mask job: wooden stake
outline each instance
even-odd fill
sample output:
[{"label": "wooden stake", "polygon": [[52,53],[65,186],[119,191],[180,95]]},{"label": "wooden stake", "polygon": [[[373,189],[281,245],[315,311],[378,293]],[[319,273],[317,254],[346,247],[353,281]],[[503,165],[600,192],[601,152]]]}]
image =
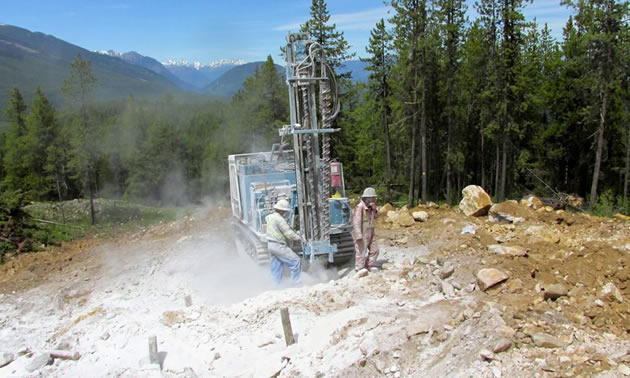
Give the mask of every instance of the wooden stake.
[{"label": "wooden stake", "polygon": [[285,337],[286,345],[288,346],[294,344],[295,342],[294,338],[291,324],[289,314],[288,308],[282,308],[281,311],[281,319]]},{"label": "wooden stake", "polygon": [[151,364],[159,364],[159,358],[157,344],[157,338],[156,336],[152,336],[148,338],[149,350],[149,360]]},{"label": "wooden stake", "polygon": [[77,361],[76,360],[80,359],[80,353],[78,352],[63,351],[59,350],[55,350],[48,353],[54,358],[56,359],[73,360]]}]

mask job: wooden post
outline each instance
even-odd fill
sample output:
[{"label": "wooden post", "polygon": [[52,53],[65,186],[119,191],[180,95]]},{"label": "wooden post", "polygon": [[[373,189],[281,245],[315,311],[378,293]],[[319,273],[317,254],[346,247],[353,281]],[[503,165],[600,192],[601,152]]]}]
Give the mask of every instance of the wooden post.
[{"label": "wooden post", "polygon": [[282,308],[281,311],[281,319],[285,337],[286,345],[288,346],[294,344],[295,342],[294,338],[291,324],[289,314],[288,308]]},{"label": "wooden post", "polygon": [[185,305],[186,307],[190,307],[192,304],[192,300],[190,295],[189,295],[185,297]]},{"label": "wooden post", "polygon": [[151,364],[159,364],[159,358],[157,344],[157,338],[156,336],[152,336],[148,338],[149,348],[149,360]]}]

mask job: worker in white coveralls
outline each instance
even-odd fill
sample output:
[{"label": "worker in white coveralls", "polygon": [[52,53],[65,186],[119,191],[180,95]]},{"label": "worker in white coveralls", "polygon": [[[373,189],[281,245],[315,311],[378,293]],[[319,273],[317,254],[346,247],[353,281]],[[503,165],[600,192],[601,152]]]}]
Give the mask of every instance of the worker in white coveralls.
[{"label": "worker in white coveralls", "polygon": [[371,271],[375,271],[379,269],[375,266],[379,252],[374,231],[374,224],[377,214],[377,206],[376,204],[377,196],[374,188],[368,187],[363,192],[360,203],[355,208],[352,219],[353,227],[352,235],[354,240],[355,252],[355,272],[363,269],[367,269]]},{"label": "worker in white coveralls", "polygon": [[304,242],[303,238],[290,228],[284,216],[290,209],[290,205],[287,200],[281,199],[274,206],[275,212],[266,217],[266,234],[268,241],[268,249],[271,259],[270,263],[273,280],[278,285],[282,279],[284,265],[287,265],[291,272],[292,281],[296,283],[300,282],[301,266],[300,258],[289,246],[290,241],[300,242]]}]

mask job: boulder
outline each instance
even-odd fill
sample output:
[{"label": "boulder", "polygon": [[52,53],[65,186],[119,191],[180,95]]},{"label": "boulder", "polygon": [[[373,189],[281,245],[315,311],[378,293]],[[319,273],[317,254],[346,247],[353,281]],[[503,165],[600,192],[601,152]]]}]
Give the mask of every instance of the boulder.
[{"label": "boulder", "polygon": [[480,289],[484,291],[491,287],[508,279],[509,277],[506,273],[494,268],[484,268],[479,271],[476,276],[478,285],[479,285]]},{"label": "boulder", "polygon": [[427,212],[423,211],[416,211],[412,213],[414,220],[422,222],[426,222],[428,220],[429,216],[429,215]]},{"label": "boulder", "polygon": [[498,222],[519,223],[524,221],[524,216],[523,212],[526,212],[526,210],[519,207],[517,202],[512,200],[501,203],[492,205],[489,211],[490,217],[490,221]]},{"label": "boulder", "polygon": [[445,264],[442,268],[440,272],[440,278],[442,279],[446,279],[452,275],[454,273],[455,269],[453,265],[449,264]]},{"label": "boulder", "polygon": [[386,214],[390,211],[394,211],[396,209],[389,203],[387,203],[384,205],[379,209],[378,210],[379,213]]},{"label": "boulder", "polygon": [[481,359],[485,361],[491,361],[495,359],[494,353],[484,348],[479,353]]},{"label": "boulder", "polygon": [[567,198],[567,203],[571,206],[575,208],[581,209],[584,205],[584,198],[578,196],[570,195]]},{"label": "boulder", "polygon": [[395,211],[389,211],[385,214],[387,214],[387,218],[392,222],[396,222],[398,220],[399,214]]},{"label": "boulder", "polygon": [[623,296],[621,292],[612,282],[608,282],[602,289],[600,297],[605,300],[612,301],[616,301],[620,303],[624,302]]},{"label": "boulder", "polygon": [[26,370],[30,373],[31,373],[42,368],[47,365],[49,365],[53,363],[53,359],[51,355],[47,353],[44,353],[32,358],[25,367]]},{"label": "boulder", "polygon": [[526,197],[525,197],[520,201],[520,205],[532,208],[532,209],[537,210],[543,207],[544,205],[541,199],[535,196],[531,195]]},{"label": "boulder", "polygon": [[397,223],[401,226],[406,227],[412,226],[415,222],[414,218],[407,212],[401,212],[398,217],[397,219]]},{"label": "boulder", "polygon": [[429,208],[432,209],[439,209],[440,207],[439,205],[434,202],[429,202],[425,205]]},{"label": "boulder", "polygon": [[497,244],[495,245],[489,245],[488,248],[493,253],[501,255],[517,256],[519,257],[526,256],[528,252],[528,249],[518,246],[513,246],[501,245]]},{"label": "boulder", "polygon": [[567,346],[567,342],[564,341],[556,337],[543,333],[535,333],[531,335],[533,341],[535,345],[539,347],[550,348],[563,348]]},{"label": "boulder", "polygon": [[4,367],[5,366],[14,361],[14,355],[11,353],[6,352],[2,352],[1,354],[0,352],[0,368]]},{"label": "boulder", "polygon": [[463,198],[459,204],[459,207],[466,216],[485,216],[492,205],[491,197],[486,193],[482,187],[475,185],[470,185],[462,190]]},{"label": "boulder", "polygon": [[509,338],[503,337],[496,341],[492,349],[493,353],[500,353],[505,351],[509,349],[513,344],[511,340]]},{"label": "boulder", "polygon": [[555,300],[562,296],[567,296],[568,294],[568,290],[564,285],[560,284],[556,284],[552,285],[548,286],[550,287],[545,287],[545,289],[543,294],[543,298],[546,300],[548,299]]}]

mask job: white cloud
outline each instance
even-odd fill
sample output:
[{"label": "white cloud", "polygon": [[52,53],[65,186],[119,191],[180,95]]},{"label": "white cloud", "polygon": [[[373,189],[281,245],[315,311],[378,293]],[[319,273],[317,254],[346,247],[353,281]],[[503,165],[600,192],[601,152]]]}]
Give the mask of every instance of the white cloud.
[{"label": "white cloud", "polygon": [[[377,23],[382,18],[386,20],[391,16],[387,13],[391,10],[391,7],[382,7],[373,9],[350,13],[332,14],[328,24],[335,24],[338,31],[355,30],[360,30],[369,31],[373,29]],[[274,31],[297,31],[306,20],[299,22],[295,22],[288,24],[280,25],[273,28]]]},{"label": "white cloud", "polygon": [[380,20],[381,18],[387,20],[391,15],[387,13],[392,9],[389,7],[381,7],[379,8],[358,12],[332,15],[331,16],[330,22],[336,24],[338,30],[344,31],[345,30],[360,30],[371,31]]}]

